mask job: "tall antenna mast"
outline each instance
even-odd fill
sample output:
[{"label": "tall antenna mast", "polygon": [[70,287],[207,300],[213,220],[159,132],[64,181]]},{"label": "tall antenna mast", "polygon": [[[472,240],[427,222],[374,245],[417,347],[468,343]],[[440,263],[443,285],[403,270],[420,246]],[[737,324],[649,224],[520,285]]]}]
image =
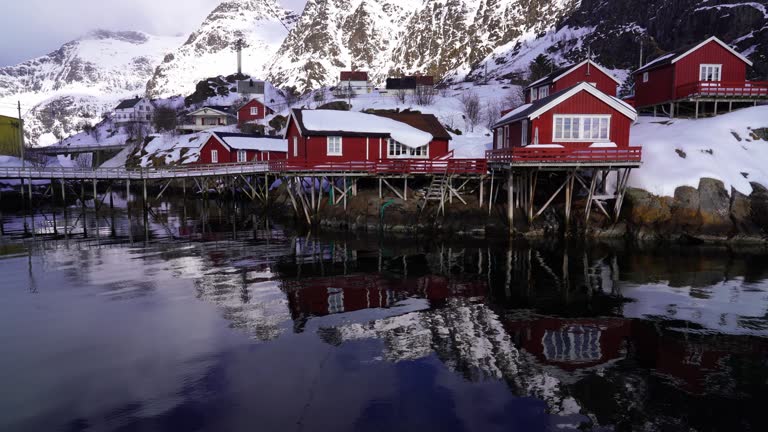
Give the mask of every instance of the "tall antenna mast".
[{"label": "tall antenna mast", "polygon": [[643,58],[644,42],[641,38],[640,43],[640,52],[639,67],[642,68],[644,59]]},{"label": "tall antenna mast", "polygon": [[591,71],[590,69],[591,57],[591,47],[592,46],[588,47],[587,62],[587,70],[586,75],[589,76]]},{"label": "tall antenna mast", "polygon": [[235,44],[235,46],[237,53],[237,71],[238,75],[242,75],[242,55],[243,41],[242,39],[238,39]]}]

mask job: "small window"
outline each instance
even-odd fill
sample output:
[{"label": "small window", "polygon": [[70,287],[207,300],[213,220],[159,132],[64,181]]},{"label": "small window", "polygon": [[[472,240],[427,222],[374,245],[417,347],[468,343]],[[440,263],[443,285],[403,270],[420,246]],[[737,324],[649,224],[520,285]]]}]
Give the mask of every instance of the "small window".
[{"label": "small window", "polygon": [[327,137],[327,155],[332,156],[342,156],[342,137]]},{"label": "small window", "polygon": [[537,89],[533,88],[530,91],[530,101],[532,102],[536,100],[537,98]]},{"label": "small window", "polygon": [[255,116],[259,116],[258,107],[251,107],[250,110],[250,115]]},{"label": "small window", "polygon": [[549,94],[549,90],[548,86],[543,86],[538,89],[538,99],[541,99],[547,97]]},{"label": "small window", "polygon": [[523,120],[521,124],[521,145],[523,146],[527,146],[528,144],[528,120]]},{"label": "small window", "polygon": [[428,145],[415,148],[409,147],[402,144],[393,139],[388,139],[388,156],[391,158],[428,158]]},{"label": "small window", "polygon": [[700,64],[700,81],[720,81],[722,73],[722,64]]},{"label": "small window", "polygon": [[216,150],[211,150],[211,162],[214,163],[218,163],[218,151]]},{"label": "small window", "polygon": [[294,157],[297,157],[298,155],[298,137],[294,136],[293,139],[293,153]]},{"label": "small window", "polygon": [[503,128],[497,128],[496,131],[496,148],[499,149],[503,148]]},{"label": "small window", "polygon": [[237,162],[243,163],[241,162],[247,162],[247,152],[244,150],[239,150],[237,153]]},{"label": "small window", "polygon": [[647,83],[649,80],[649,72],[644,72],[642,78],[643,83]]}]

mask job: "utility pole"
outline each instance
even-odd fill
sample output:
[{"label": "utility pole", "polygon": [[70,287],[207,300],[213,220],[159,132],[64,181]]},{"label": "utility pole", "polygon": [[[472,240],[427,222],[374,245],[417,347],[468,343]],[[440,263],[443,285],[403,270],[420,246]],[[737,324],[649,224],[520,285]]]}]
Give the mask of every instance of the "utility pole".
[{"label": "utility pole", "polygon": [[640,41],[640,54],[639,67],[642,68],[643,66],[643,52],[644,46],[642,38]]},{"label": "utility pole", "polygon": [[24,143],[23,120],[22,121],[21,106],[20,102],[19,100],[17,105],[18,109],[19,131],[20,154],[22,162],[22,168],[26,167],[25,166]]},{"label": "utility pole", "polygon": [[243,40],[239,38],[236,42],[235,46],[237,51],[237,70],[238,76],[242,75],[242,56]]}]

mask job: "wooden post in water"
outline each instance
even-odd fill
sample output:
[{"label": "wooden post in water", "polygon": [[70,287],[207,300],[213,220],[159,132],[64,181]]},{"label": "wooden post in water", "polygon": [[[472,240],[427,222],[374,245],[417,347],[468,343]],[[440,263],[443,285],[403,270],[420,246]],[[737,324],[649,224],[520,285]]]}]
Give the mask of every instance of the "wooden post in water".
[{"label": "wooden post in water", "polygon": [[509,229],[510,234],[514,232],[514,175],[511,169],[507,177],[508,196],[507,217],[508,217]]}]

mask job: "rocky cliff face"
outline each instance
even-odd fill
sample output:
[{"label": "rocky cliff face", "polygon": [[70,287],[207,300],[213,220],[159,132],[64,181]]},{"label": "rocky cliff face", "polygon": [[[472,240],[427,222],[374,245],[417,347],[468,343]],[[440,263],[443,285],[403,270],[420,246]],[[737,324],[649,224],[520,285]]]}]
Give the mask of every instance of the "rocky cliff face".
[{"label": "rocky cliff face", "polygon": [[388,75],[402,73],[432,74],[441,77],[458,72],[466,72],[495,49],[527,34],[536,34],[554,26],[563,16],[577,4],[576,0],[441,0],[309,0],[302,16],[279,50],[270,69],[270,79],[281,85],[294,85],[303,89],[335,84],[340,70],[354,68],[369,70],[375,82],[381,83]]},{"label": "rocky cliff face", "polygon": [[768,8],[764,2],[742,2],[734,0],[582,0],[576,7],[562,18],[551,32],[533,38],[525,37],[519,39],[506,49],[498,50],[475,68],[471,75],[477,76],[488,68],[492,75],[501,76],[523,70],[536,55],[544,54],[561,64],[584,59],[590,51],[597,61],[611,68],[619,70],[630,70],[638,67],[640,55],[640,45],[642,40],[646,59],[657,57],[663,53],[693,44],[714,35],[734,46],[754,62],[755,66],[751,72],[752,77],[763,78],[768,74]]},{"label": "rocky cliff face", "polygon": [[235,44],[239,40],[243,40],[243,71],[252,76],[262,77],[268,66],[268,62],[275,53],[298,18],[293,12],[283,9],[276,0],[227,0],[218,5],[196,31],[192,33],[184,44],[166,56],[154,72],[146,87],[147,94],[154,98],[168,97],[174,95],[186,95],[194,91],[196,83],[208,77],[235,73],[237,69]]}]

